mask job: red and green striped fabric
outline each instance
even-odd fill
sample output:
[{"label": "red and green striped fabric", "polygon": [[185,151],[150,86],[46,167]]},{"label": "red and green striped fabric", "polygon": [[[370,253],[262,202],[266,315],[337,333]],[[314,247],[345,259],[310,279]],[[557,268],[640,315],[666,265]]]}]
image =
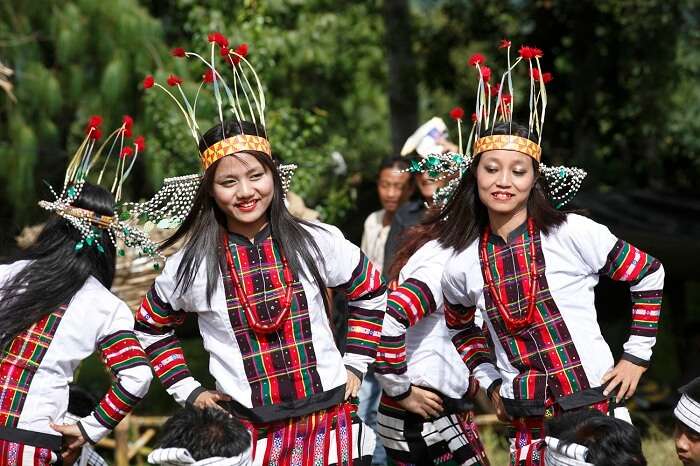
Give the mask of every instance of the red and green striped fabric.
[{"label": "red and green striped fabric", "polygon": [[132,330],[121,330],[101,339],[97,344],[101,352],[106,365],[114,375],[122,370],[141,365],[148,365],[148,361],[145,353]]},{"label": "red and green striped fabric", "polygon": [[659,270],[661,265],[659,261],[645,252],[622,240],[618,240],[608,255],[606,263],[598,273],[608,276],[614,280],[630,282],[633,290],[631,295],[633,304],[632,313],[633,320],[630,334],[648,337],[655,337],[657,333],[661,308],[663,290],[644,290],[634,291],[634,286],[640,283],[645,278]]},{"label": "red and green striped fabric", "polygon": [[371,309],[365,309],[362,305],[362,301],[372,299],[386,292],[386,286],[381,274],[368,259],[364,253],[360,253],[360,259],[348,282],[342,287],[347,294],[348,306],[348,330],[346,338],[346,353],[355,354],[375,358],[377,354],[377,347],[380,341],[384,314],[383,310]]},{"label": "red and green striped fabric", "polygon": [[445,300],[444,308],[446,325],[449,329],[460,330],[452,336],[452,341],[463,360],[472,373],[481,363],[491,362],[491,353],[486,340],[484,332],[475,323],[475,317],[476,307],[472,306],[468,307],[452,304]]},{"label": "red and green striped fabric", "polygon": [[[306,295],[296,272],[294,278],[290,314],[277,331],[267,334],[257,334],[250,326],[234,289],[226,261],[222,256],[221,263],[230,322],[243,359],[243,364],[251,391],[251,399],[253,407],[263,406],[305,398],[324,391],[317,368],[317,360],[313,345],[311,323]],[[240,244],[234,241],[229,242],[235,268],[253,311],[259,320],[266,322],[274,319],[281,310],[281,302],[286,290],[280,250],[270,236],[257,243]]]},{"label": "red and green striped fabric", "polygon": [[[488,260],[486,264],[481,261],[482,275],[486,267],[490,267],[494,282],[512,316],[517,317],[524,315],[528,307],[530,261],[534,259],[536,263],[537,280],[536,304],[533,320],[528,326],[512,335],[508,330],[486,285],[484,287],[485,311],[495,330],[495,337],[504,349],[511,364],[520,372],[513,380],[514,398],[523,400],[546,399],[547,389],[557,397],[571,395],[590,387],[578,353],[566,324],[549,290],[545,272],[545,264],[539,231],[531,239],[525,231],[505,245],[492,235],[487,241],[486,248]],[[535,258],[530,257],[530,241],[535,241]]]},{"label": "red and green striped fabric", "polygon": [[[190,372],[185,359],[179,339],[173,334],[145,348],[145,352],[156,375],[164,387],[168,388],[177,382],[190,376]],[[149,334],[162,335],[166,334],[184,322],[186,316],[184,312],[175,310],[159,296],[154,284],[147,293],[140,307],[136,317],[135,329]]]},{"label": "red and green striped fabric", "polygon": [[381,374],[404,374],[407,369],[406,363],[405,330],[414,325],[420,320],[436,311],[436,306],[434,298],[427,284],[417,279],[409,278],[391,293],[388,298],[387,314],[404,327],[404,332],[397,336],[382,335],[377,352],[376,371]]},{"label": "red and green striped fabric", "polygon": [[128,392],[119,382],[114,382],[105,396],[98,405],[93,412],[95,419],[105,427],[111,430],[115,428],[118,423],[126,416],[141,399]]},{"label": "red and green striped fabric", "polygon": [[53,339],[67,306],[61,306],[60,308],[44,317],[27,329],[16,336],[3,352],[2,359],[0,363],[0,425],[7,427],[16,427],[33,378]]}]

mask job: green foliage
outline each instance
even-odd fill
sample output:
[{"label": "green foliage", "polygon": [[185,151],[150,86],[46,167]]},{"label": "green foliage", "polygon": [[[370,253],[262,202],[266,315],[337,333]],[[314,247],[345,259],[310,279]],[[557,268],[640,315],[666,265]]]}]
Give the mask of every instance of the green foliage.
[{"label": "green foliage", "polygon": [[[14,225],[20,226],[36,216],[36,201],[47,194],[38,180],[60,184],[62,166],[80,141],[86,118],[95,112],[105,115],[105,128],[117,123],[125,112],[136,118],[135,134],[146,134],[149,145],[127,190],[137,197],[150,196],[164,177],[198,172],[197,150],[176,107],[156,92],[143,93],[139,86],[144,74],[153,73],[162,82],[171,71],[186,78],[185,91],[195,93],[202,69],[194,60],[177,60],[166,53],[173,45],[201,51],[207,47],[206,34],[218,29],[235,45],[247,41],[251,58],[264,84],[268,102],[268,129],[275,154],[300,166],[292,186],[329,221],[342,223],[367,212],[357,212],[352,181],[371,179],[380,160],[390,154],[387,57],[380,0],[349,2],[263,0],[167,0],[160,2],[75,0],[30,2],[11,0],[0,5],[0,59],[15,70],[14,82],[17,104],[0,94],[0,179],[4,182],[0,194],[12,208]],[[469,54],[483,50],[494,69],[502,69],[504,59],[495,48],[500,38],[509,37],[515,46],[532,42],[545,50],[544,67],[554,72],[543,147],[550,163],[574,163],[590,171],[587,185],[608,188],[662,188],[690,192],[700,171],[700,89],[697,85],[700,68],[700,30],[691,0],[672,2],[649,0],[594,2],[554,2],[466,0],[412,1],[413,41],[419,72],[414,78],[419,90],[419,120],[446,115],[452,105],[472,106],[475,73],[465,65]],[[214,102],[205,93],[198,114],[203,129],[216,123]],[[348,166],[347,175],[334,174],[333,151],[342,154]]]},{"label": "green foliage", "polygon": [[[0,4],[0,59],[15,71],[14,82],[18,103],[13,103],[4,94],[0,96],[0,121],[9,123],[0,125],[0,153],[4,170],[0,174],[4,187],[0,192],[0,197],[14,208],[13,224],[19,227],[36,219],[38,199],[49,195],[39,180],[45,179],[54,186],[61,185],[69,154],[79,146],[85,123],[91,114],[98,113],[105,117],[105,132],[119,123],[123,114],[138,114],[140,105],[137,84],[145,71],[163,51],[160,22],[151,17],[135,0],[120,0],[112,2],[97,2],[90,0],[75,0],[67,1],[48,0],[39,2],[10,1]],[[141,129],[137,119],[136,134]]]}]

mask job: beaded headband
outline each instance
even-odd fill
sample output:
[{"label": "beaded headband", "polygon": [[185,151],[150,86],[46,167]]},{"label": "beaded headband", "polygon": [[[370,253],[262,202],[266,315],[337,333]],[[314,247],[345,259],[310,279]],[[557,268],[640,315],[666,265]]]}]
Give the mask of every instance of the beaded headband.
[{"label": "beaded headband", "polygon": [[[229,48],[229,40],[218,31],[208,34],[208,41],[211,45],[208,57],[176,47],[170,53],[177,58],[195,58],[204,65],[204,72],[193,101],[188,99],[182,87],[183,79],[173,74],[167,78],[168,87],[177,89],[181,99],[176,98],[170,90],[156,81],[151,74],[142,81],[145,89],[156,87],[166,93],[177,105],[198,148],[201,134],[197,119],[197,104],[203,91],[210,85],[216,105],[218,119],[223,131],[227,113],[239,123],[250,122],[263,134],[266,102],[262,85],[254,68],[248,60],[248,45],[244,43],[233,49]],[[184,220],[190,211],[202,179],[201,175],[195,174],[165,179],[162,188],[149,201],[138,204],[129,204],[130,214],[146,218],[162,228],[174,228]],[[216,161],[228,155],[249,151],[259,151],[272,158],[271,143],[260,134],[252,135],[245,134],[230,137],[215,143],[199,154],[201,165],[205,171]],[[278,164],[277,170],[281,179],[284,194],[288,191],[296,164]],[[230,70],[228,81],[222,74],[226,69]],[[223,60],[223,64],[217,65],[217,57]]]},{"label": "beaded headband", "polygon": [[272,158],[270,144],[268,140],[262,137],[251,135],[237,135],[218,142],[209,147],[203,152],[201,157],[204,171],[213,163],[225,156],[241,152],[252,151],[256,151],[264,153]]},{"label": "beaded headband", "polygon": [[[457,121],[459,140],[459,153],[433,154],[426,156],[423,160],[414,162],[408,170],[413,173],[428,172],[432,177],[440,179],[451,178],[446,186],[438,189],[434,195],[434,200],[444,206],[458,185],[462,174],[467,170],[476,156],[490,150],[508,150],[523,153],[539,163],[539,172],[548,188],[550,201],[556,208],[560,208],[572,200],[580,188],[582,181],[587,174],[584,170],[575,167],[551,166],[541,163],[541,141],[547,102],[546,84],[553,80],[550,72],[542,72],[540,60],[544,53],[536,47],[520,46],[518,58],[511,64],[510,50],[511,42],[507,40],[501,40],[500,48],[507,49],[507,67],[498,84],[490,84],[492,73],[483,54],[473,54],[467,63],[477,69],[478,81],[475,111],[471,116],[472,124],[467,140],[466,150],[463,150],[462,123],[466,112],[460,107],[455,107],[450,112],[450,116]],[[538,142],[512,134],[498,135],[491,134],[497,122],[513,123],[513,107],[515,100],[512,81],[512,72],[523,62],[528,62],[530,83],[529,88],[529,107],[528,130],[530,134],[536,134]]]},{"label": "beaded headband", "polygon": [[492,135],[477,139],[474,144],[473,154],[475,156],[487,151],[494,150],[501,150],[516,151],[529,156],[538,162],[540,161],[541,153],[541,147],[536,143],[528,139],[513,135]]},{"label": "beaded headband", "polygon": [[145,140],[142,135],[135,138],[132,145],[127,142],[132,135],[133,118],[124,115],[121,126],[114,130],[96,150],[97,142],[102,136],[101,125],[103,119],[99,116],[91,116],[85,131],[86,136],[71,159],[66,171],[63,188],[59,196],[50,185],[49,187],[56,200],[52,201],[39,201],[39,206],[48,211],[53,212],[65,219],[81,233],[82,240],[76,244],[75,250],[79,251],[87,245],[95,247],[99,252],[104,252],[104,247],[99,241],[100,234],[98,230],[106,230],[115,247],[120,239],[126,247],[141,249],[141,253],[151,256],[159,256],[156,246],[145,232],[115,216],[107,216],[73,205],[80,195],[93,167],[97,164],[106,147],[110,146],[95,184],[100,185],[104,179],[112,154],[118,152],[116,160],[115,173],[110,190],[118,204],[121,198],[123,184],[132,171],[138,155],[145,150]]}]

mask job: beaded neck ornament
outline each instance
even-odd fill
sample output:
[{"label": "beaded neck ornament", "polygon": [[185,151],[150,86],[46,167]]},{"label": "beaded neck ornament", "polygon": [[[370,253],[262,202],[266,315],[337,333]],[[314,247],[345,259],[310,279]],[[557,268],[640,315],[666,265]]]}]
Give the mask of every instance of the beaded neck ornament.
[{"label": "beaded neck ornament", "polygon": [[[549,166],[541,162],[541,142],[547,103],[546,84],[552,80],[552,73],[542,71],[540,61],[543,53],[539,48],[528,46],[521,46],[516,60],[512,61],[510,56],[511,42],[503,39],[499,47],[507,50],[507,67],[498,84],[490,84],[492,73],[483,55],[478,53],[471,56],[468,62],[477,72],[478,79],[475,110],[471,117],[472,123],[465,150],[463,150],[462,123],[465,113],[461,107],[454,107],[449,115],[457,121],[459,137],[459,153],[433,154],[411,164],[409,171],[413,173],[426,172],[432,177],[439,179],[451,179],[446,186],[437,190],[434,196],[435,202],[444,205],[455,190],[463,173],[467,170],[475,157],[488,150],[505,150],[516,151],[529,156],[538,162],[539,170],[548,188],[550,201],[557,209],[571,201],[578,191],[587,172],[577,167]],[[515,101],[513,86],[513,70],[527,62],[529,71],[529,96],[528,139],[513,134],[493,135],[493,128],[498,123],[513,123],[513,108]]]},{"label": "beaded neck ornament", "polygon": [[[203,171],[207,170],[216,161],[226,156],[248,151],[260,152],[272,158],[271,146],[264,134],[232,136],[215,143],[202,152],[199,151],[199,142],[202,136],[197,119],[197,104],[210,86],[216,105],[218,121],[223,131],[225,118],[232,117],[240,123],[249,122],[262,131],[265,125],[265,111],[266,101],[262,86],[256,71],[248,60],[248,45],[244,43],[235,48],[229,48],[229,40],[218,31],[208,34],[210,49],[207,57],[180,47],[172,49],[171,55],[178,58],[198,60],[203,66],[202,80],[193,98],[189,100],[182,87],[183,79],[173,74],[169,75],[165,86],[157,82],[151,74],[142,81],[144,89],[157,88],[164,92],[176,104],[184,118],[190,134],[195,142]],[[186,176],[165,179],[162,189],[150,200],[141,204],[130,204],[130,210],[157,222],[160,227],[173,227],[182,222],[189,212],[202,178],[200,173]],[[280,164],[277,169],[281,179],[284,193],[288,191],[296,164]],[[180,98],[170,91],[174,88]]]},{"label": "beaded neck ornament", "polygon": [[[78,199],[93,168],[97,166],[105,149],[109,147],[95,184],[101,185],[105,179],[105,188],[110,189],[118,206],[121,199],[123,184],[132,171],[138,155],[145,150],[145,140],[143,136],[138,136],[130,143],[128,139],[132,136],[133,118],[124,115],[121,126],[116,129],[101,143],[102,132],[101,128],[102,118],[96,115],[91,117],[86,127],[86,135],[67,167],[63,185],[60,195],[49,185],[55,201],[39,201],[39,205],[44,209],[55,213],[65,219],[81,233],[82,240],[75,245],[76,252],[87,246],[94,247],[100,252],[104,252],[104,246],[99,242],[100,230],[106,230],[116,248],[120,239],[126,247],[139,249],[140,253],[154,257],[163,257],[158,254],[156,245],[149,239],[148,235],[134,224],[123,220],[116,216],[107,216],[72,205]],[[105,173],[111,160],[116,160],[115,174],[110,184],[105,178]],[[124,256],[124,251],[119,248],[119,254]],[[117,156],[111,157],[116,152]]]}]

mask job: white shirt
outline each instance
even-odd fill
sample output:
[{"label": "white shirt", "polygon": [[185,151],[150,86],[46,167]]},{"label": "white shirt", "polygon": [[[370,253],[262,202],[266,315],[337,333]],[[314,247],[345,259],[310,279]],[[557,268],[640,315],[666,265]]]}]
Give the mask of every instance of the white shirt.
[{"label": "white shirt", "polygon": [[[53,313],[58,322],[54,330],[43,332],[42,340],[48,347],[42,357],[32,358],[31,366],[37,363],[33,376],[22,368],[28,360],[9,353],[6,349],[0,362],[2,373],[11,375],[0,379],[0,400],[14,396],[16,400],[20,399],[14,385],[12,373],[31,377],[15,430],[24,430],[29,437],[25,444],[35,440],[39,443],[51,442],[51,437],[57,438],[60,448],[60,435],[50,427],[50,423],[62,424],[67,412],[69,393],[69,385],[79,364],[99,349],[116,379],[111,389],[90,415],[79,420],[78,424],[88,441],[96,442],[107,434],[133,407],[147,392],[152,376],[146,357],[133,333],[134,318],[128,307],[93,277],[89,277],[83,286],[74,296],[61,315]],[[0,284],[8,281],[26,265],[29,261],[20,261],[7,265],[0,265]],[[23,338],[23,333],[16,337],[8,347],[13,354],[13,345],[19,344],[28,349],[33,343]],[[12,428],[4,427],[0,433],[0,437],[12,441]],[[31,334],[37,339],[40,331],[35,324]],[[116,402],[118,393],[120,402]]]},{"label": "white shirt", "polygon": [[384,256],[385,246],[388,236],[390,230],[391,224],[383,225],[384,219],[386,213],[383,208],[368,215],[364,223],[364,228],[361,243],[361,249],[375,265],[381,271],[384,260]]},{"label": "white shirt", "polygon": [[[349,315],[347,348],[344,356],[338,351],[323,303],[321,291],[307,272],[299,274],[298,279],[303,289],[310,324],[311,344],[306,351],[313,351],[313,360],[306,360],[307,365],[303,369],[291,364],[285,367],[292,374],[309,375],[312,371],[319,375],[321,387],[313,387],[314,394],[287,402],[254,404],[252,398],[251,380],[244,364],[244,359],[251,361],[251,357],[244,358],[229,313],[223,278],[219,281],[209,306],[206,296],[206,268],[203,262],[191,288],[184,294],[176,285],[176,273],[183,256],[182,250],[168,258],[162,273],[145,299],[137,315],[137,334],[151,360],[155,370],[169,393],[181,404],[194,399],[204,388],[190,375],[173,328],[180,323],[183,312],[196,313],[205,350],[210,354],[209,370],[216,380],[216,388],[232,397],[239,414],[259,422],[266,422],[305,414],[337,404],[343,399],[347,367],[361,376],[375,359],[386,302],[385,286],[380,274],[355,245],[346,240],[336,227],[319,223],[319,228],[306,227],[313,237],[325,260],[323,267],[319,266],[319,271],[327,287],[335,287],[353,284],[353,291],[348,296]],[[249,339],[264,341],[264,337],[258,337],[246,326],[244,330]],[[295,347],[284,350],[284,364],[290,352],[297,354],[301,349]],[[307,312],[303,312],[294,322],[304,321]],[[259,380],[267,376],[262,373],[255,376]],[[279,349],[271,347],[272,353],[279,353]],[[263,364],[273,364],[267,358]]]},{"label": "white shirt", "polygon": [[[462,360],[453,343],[445,323],[443,296],[440,280],[445,265],[452,254],[452,250],[442,248],[436,239],[425,244],[411,257],[400,271],[398,288],[390,293],[378,355],[376,375],[388,395],[395,397],[407,393],[411,384],[433,389],[451,398],[461,399],[468,390],[470,371]],[[486,361],[475,369],[475,375],[481,386],[488,388],[494,380],[500,378],[494,366]],[[477,325],[482,325],[478,316]]]},{"label": "white shirt", "polygon": [[[573,395],[578,391],[560,378],[566,367],[576,367],[580,385],[588,385],[592,389],[600,386],[602,377],[614,364],[612,353],[599,328],[594,300],[594,288],[602,272],[614,279],[631,282],[634,322],[646,319],[658,321],[664,277],[663,267],[655,259],[614,236],[606,227],[580,215],[568,214],[565,222],[547,234],[539,234],[538,251],[544,261],[544,274],[539,286],[537,320],[517,339],[507,334],[493,305],[487,306],[484,280],[479,255],[480,240],[475,241],[448,262],[442,281],[445,298],[456,314],[467,316],[450,330],[454,337],[466,331],[470,326],[468,314],[478,309],[486,320],[495,349],[498,368],[504,380],[499,393],[506,399],[523,398],[514,392],[524,385],[517,382],[526,375],[514,365],[522,365],[522,361],[514,362],[512,345],[518,344],[523,355],[523,348],[533,348],[532,361],[540,360],[545,367],[534,368],[533,372],[543,374],[546,381],[544,391],[554,390],[558,401]],[[649,361],[656,339],[654,330],[639,330],[637,323],[633,323],[631,335],[624,345],[625,358],[637,363]],[[543,326],[541,312],[544,305],[549,306],[552,317]],[[622,248],[629,253],[623,263],[618,264],[612,259],[620,258],[617,252]],[[568,356],[571,360],[556,358],[564,351],[572,351]],[[647,304],[641,297],[646,294],[650,297]],[[537,393],[537,397],[546,397],[546,393]],[[562,343],[552,342],[559,337]],[[521,299],[522,308],[527,300]]]}]

